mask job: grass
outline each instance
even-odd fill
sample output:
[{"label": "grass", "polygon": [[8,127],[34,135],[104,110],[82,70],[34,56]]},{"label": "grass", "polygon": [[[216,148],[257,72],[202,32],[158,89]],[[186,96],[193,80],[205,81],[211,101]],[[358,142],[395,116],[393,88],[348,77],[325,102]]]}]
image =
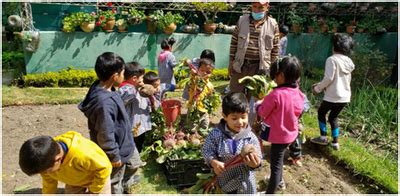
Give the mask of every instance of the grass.
[{"label": "grass", "polygon": [[[354,174],[364,176],[372,180],[387,192],[394,193],[398,193],[398,168],[397,159],[390,155],[390,153],[382,154],[378,153],[372,149],[365,147],[365,144],[360,142],[353,138],[347,137],[345,133],[339,138],[340,150],[336,151],[331,148],[328,149],[328,154],[334,157],[337,161],[341,161],[350,168],[351,168]],[[317,116],[314,108],[310,112],[303,115],[303,118],[305,126],[305,133],[308,140],[319,135],[319,129],[317,123]]]},{"label": "grass", "polygon": [[3,85],[2,88],[2,106],[19,105],[28,105],[51,104],[75,104],[80,102],[85,96],[89,88],[35,88],[31,87],[25,88],[12,87]]},{"label": "grass", "polygon": [[[398,173],[397,160],[393,156],[386,154],[378,153],[373,149],[365,146],[369,146],[353,138],[347,137],[346,131],[343,130],[344,136],[340,138],[341,147],[341,151],[333,151],[329,147],[328,154],[334,157],[336,160],[341,161],[350,167],[354,173],[370,178],[378,185],[384,188],[385,192],[398,193]],[[22,88],[3,86],[2,92],[3,98],[3,106],[14,105],[37,104],[55,104],[78,103],[85,97],[88,88],[76,88],[72,89],[66,88]],[[142,194],[154,193],[177,194],[177,190],[173,187],[167,185],[165,176],[162,172],[161,166],[154,162],[149,162],[141,173],[142,177],[141,183],[133,187],[134,193]],[[306,129],[305,133],[309,139],[319,135],[319,131],[317,123],[316,109],[314,108],[303,116]],[[221,93],[228,83],[228,81],[218,81],[213,83],[217,91]],[[305,92],[309,92],[307,88],[315,81],[306,80],[302,80],[302,86]],[[311,103],[315,103],[322,99],[321,95],[317,96],[307,95]],[[182,89],[178,89],[177,92],[170,93],[167,97],[181,97]]]}]

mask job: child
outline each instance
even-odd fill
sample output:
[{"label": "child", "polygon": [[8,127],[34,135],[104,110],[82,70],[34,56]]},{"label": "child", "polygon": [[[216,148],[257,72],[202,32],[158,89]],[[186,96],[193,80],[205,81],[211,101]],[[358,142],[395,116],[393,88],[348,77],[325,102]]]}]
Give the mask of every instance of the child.
[{"label": "child", "polygon": [[19,155],[19,164],[23,172],[30,176],[39,173],[42,177],[42,182],[43,186],[42,191],[43,194],[53,194],[57,193],[57,189],[58,181],[65,183],[65,194],[99,193],[106,194],[111,194],[110,177],[112,166],[107,156],[102,149],[93,142],[85,138],[79,133],[73,131],[69,131],[52,139],[50,136],[38,136],[25,141],[20,150]]},{"label": "child", "polygon": [[123,59],[115,53],[109,52],[105,52],[97,58],[95,66],[95,71],[99,80],[95,81],[90,88],[84,100],[78,106],[88,119],[88,125],[90,132],[90,139],[100,146],[108,156],[113,166],[113,170],[111,176],[112,193],[121,193],[131,185],[135,180],[133,175],[128,168],[131,162],[139,157],[135,145],[131,131],[131,124],[123,102],[120,95],[115,91],[114,84],[123,82],[125,63]]},{"label": "child", "polygon": [[124,78],[125,76],[125,80],[120,86],[119,91],[125,104],[126,110],[130,118],[132,125],[132,129],[134,133],[134,140],[139,153],[141,152],[145,138],[145,133],[151,130],[151,119],[150,115],[151,109],[151,105],[150,100],[146,97],[142,97],[139,93],[138,89],[145,84],[143,82],[143,77],[145,72],[144,68],[140,66],[137,62],[126,63]]},{"label": "child", "polygon": [[[254,169],[261,166],[261,149],[256,135],[251,131],[251,127],[248,124],[248,118],[249,106],[246,98],[243,93],[229,93],[223,98],[222,107],[223,117],[217,127],[212,130],[205,140],[202,150],[202,154],[207,164],[211,166],[218,177],[217,178],[218,185],[224,193],[249,194],[254,194],[257,192],[256,187],[255,173]],[[240,153],[246,144],[251,144],[255,146],[256,151],[247,155],[244,159],[244,163],[226,170],[224,163]]]},{"label": "child", "polygon": [[161,83],[171,84],[176,85],[175,79],[174,76],[173,69],[177,64],[175,57],[172,53],[172,47],[175,42],[176,42],[174,38],[170,38],[168,39],[164,39],[161,44],[161,48],[164,50],[159,54],[158,59],[158,71]]},{"label": "child", "polygon": [[287,43],[288,43],[287,34],[289,33],[289,29],[286,25],[282,25],[279,30],[280,32],[280,39],[279,46],[280,44],[280,49],[279,53],[280,57],[282,57],[286,55]]},{"label": "child", "polygon": [[[199,64],[200,60],[206,58],[212,61],[213,65],[214,68],[215,66],[215,55],[213,51],[209,49],[204,49],[206,50],[203,50],[200,56],[200,58],[193,58],[191,61],[189,60],[185,63],[189,65],[192,64],[194,69],[198,69],[199,68]],[[189,99],[188,89],[188,85],[186,85],[183,93],[182,97],[187,100]]]},{"label": "child", "polygon": [[201,116],[199,126],[200,129],[208,129],[209,123],[209,116],[205,107],[203,103],[204,98],[205,98],[209,95],[214,92],[214,88],[212,84],[209,80],[210,77],[214,68],[212,60],[205,58],[199,61],[199,69],[192,68],[191,71],[190,80],[188,86],[188,92],[189,96],[187,105],[188,107],[188,116],[195,114],[189,114],[195,110],[198,110],[194,112],[199,112]]},{"label": "child", "polygon": [[275,193],[279,183],[283,180],[282,173],[284,154],[287,147],[295,140],[298,135],[298,120],[303,109],[304,105],[304,96],[297,86],[296,80],[300,77],[301,67],[299,60],[295,57],[284,57],[284,58],[273,63],[271,67],[271,78],[274,79],[278,86],[261,101],[257,103],[256,110],[258,114],[270,128],[268,140],[271,144],[271,158],[270,165],[271,171],[270,180],[266,192],[268,194]]},{"label": "child", "polygon": [[339,133],[338,116],[341,111],[350,100],[351,96],[351,90],[350,86],[351,78],[351,72],[354,70],[355,66],[351,59],[348,57],[351,53],[354,43],[351,37],[346,34],[335,34],[333,37],[333,55],[326,60],[324,77],[322,81],[311,86],[314,94],[326,91],[322,102],[318,110],[318,118],[321,136],[311,140],[311,142],[322,145],[328,145],[326,122],[326,114],[330,111],[328,119],[331,126],[332,144],[333,149],[339,150],[339,145],[338,141]]},{"label": "child", "polygon": [[157,109],[160,105],[161,101],[163,98],[166,92],[169,91],[173,92],[175,89],[175,85],[172,84],[160,83],[160,80],[158,76],[155,72],[151,71],[150,71],[146,73],[145,72],[143,79],[144,84],[149,84],[153,86],[156,90],[156,92],[154,95],[156,107]]}]

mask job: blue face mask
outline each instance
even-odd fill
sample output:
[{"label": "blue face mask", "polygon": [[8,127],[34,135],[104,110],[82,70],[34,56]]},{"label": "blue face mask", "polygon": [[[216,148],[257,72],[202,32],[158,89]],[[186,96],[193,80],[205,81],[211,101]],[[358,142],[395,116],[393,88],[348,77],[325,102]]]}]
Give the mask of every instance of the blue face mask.
[{"label": "blue face mask", "polygon": [[260,19],[264,18],[265,14],[265,12],[261,12],[257,13],[253,12],[251,14],[253,18],[253,19],[258,20],[262,20]]}]

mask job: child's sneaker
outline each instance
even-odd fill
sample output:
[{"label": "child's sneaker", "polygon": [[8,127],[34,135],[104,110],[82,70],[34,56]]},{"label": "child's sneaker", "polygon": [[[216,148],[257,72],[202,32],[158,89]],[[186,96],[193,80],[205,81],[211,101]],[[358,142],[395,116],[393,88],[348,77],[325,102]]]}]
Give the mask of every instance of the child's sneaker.
[{"label": "child's sneaker", "polygon": [[340,147],[339,143],[332,143],[331,145],[333,149],[338,151],[340,148]]},{"label": "child's sneaker", "polygon": [[316,144],[323,145],[328,145],[328,140],[325,138],[320,137],[316,137],[316,138],[311,139],[311,142]]},{"label": "child's sneaker", "polygon": [[298,166],[298,167],[302,167],[303,165],[300,158],[296,158],[298,159],[292,159],[292,164]]}]

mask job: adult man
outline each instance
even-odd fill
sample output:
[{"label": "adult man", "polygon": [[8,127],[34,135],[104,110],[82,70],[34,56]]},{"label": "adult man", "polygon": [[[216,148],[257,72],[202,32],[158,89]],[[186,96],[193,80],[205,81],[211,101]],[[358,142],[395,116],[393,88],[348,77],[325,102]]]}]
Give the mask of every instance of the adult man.
[{"label": "adult man", "polygon": [[265,74],[269,75],[269,68],[272,62],[274,62],[279,56],[279,27],[275,19],[267,15],[269,7],[269,0],[262,0],[251,3],[251,15],[247,14],[241,16],[232,35],[230,50],[230,63],[229,67],[230,83],[230,90],[233,92],[244,92],[249,100],[251,96],[245,92],[245,87],[237,81],[244,76],[252,76],[256,74]]}]

